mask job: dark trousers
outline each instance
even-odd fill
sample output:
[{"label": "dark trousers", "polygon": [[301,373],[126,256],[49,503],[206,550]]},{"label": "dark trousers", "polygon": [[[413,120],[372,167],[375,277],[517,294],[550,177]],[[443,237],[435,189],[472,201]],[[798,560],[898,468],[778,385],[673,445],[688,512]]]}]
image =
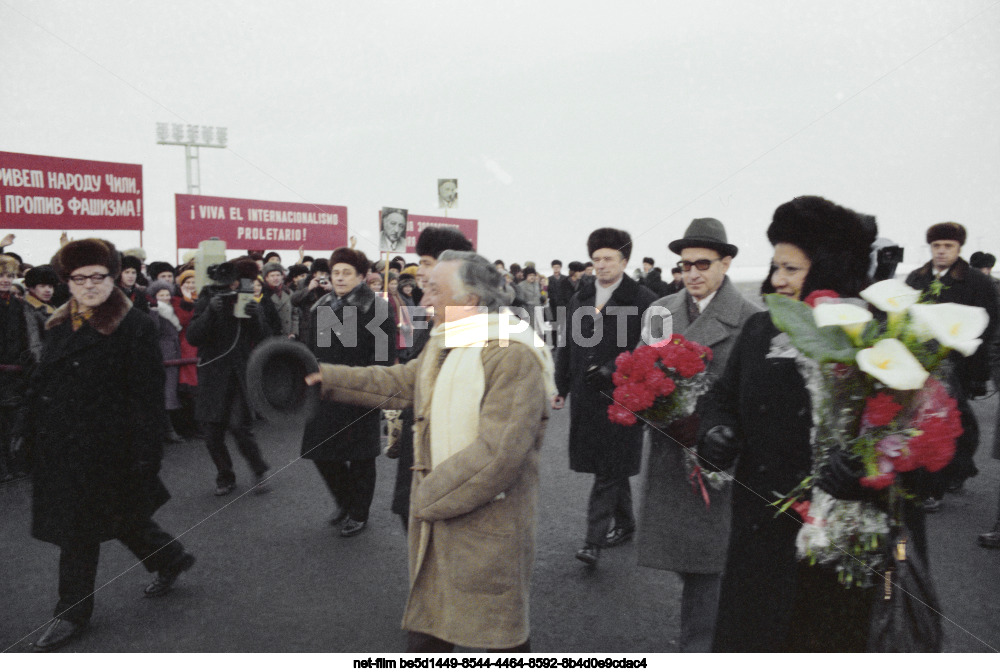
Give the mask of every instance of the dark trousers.
[{"label": "dark trousers", "polygon": [[715,629],[721,585],[721,574],[679,573],[683,583],[681,606],[681,633],[679,645],[679,652],[711,652]]},{"label": "dark trousers", "polygon": [[596,473],[588,504],[586,543],[603,546],[613,520],[617,526],[627,529],[635,529],[630,482],[628,476],[609,476]]},{"label": "dark trousers", "polygon": [[[77,623],[86,623],[93,612],[95,586],[101,542],[94,540],[79,540],[61,546],[59,566],[59,599],[53,615]],[[149,518],[136,523],[117,538],[143,563],[148,572],[157,572],[170,567],[179,561],[184,553],[184,546]]]},{"label": "dark trousers", "polygon": [[367,521],[375,490],[376,476],[376,467],[375,458],[361,460],[339,461],[315,460],[315,465],[338,507],[346,511],[349,517],[360,522]]},{"label": "dark trousers", "polygon": [[17,409],[12,406],[0,406],[0,478],[28,473],[29,467],[29,461],[25,447],[18,455],[11,452],[11,440]]},{"label": "dark trousers", "polygon": [[262,457],[260,449],[254,437],[253,432],[248,421],[241,420],[227,427],[227,423],[207,423],[205,440],[208,451],[217,471],[216,485],[227,485],[235,483],[236,479],[231,458],[225,440],[226,428],[233,434],[240,452],[248,462],[255,475],[260,476],[268,470],[269,466]]},{"label": "dark trousers", "polygon": [[[408,631],[407,653],[449,653],[454,651],[455,645],[446,641],[425,633]],[[506,649],[487,649],[487,652],[506,653],[531,653],[530,638],[522,644]]]}]

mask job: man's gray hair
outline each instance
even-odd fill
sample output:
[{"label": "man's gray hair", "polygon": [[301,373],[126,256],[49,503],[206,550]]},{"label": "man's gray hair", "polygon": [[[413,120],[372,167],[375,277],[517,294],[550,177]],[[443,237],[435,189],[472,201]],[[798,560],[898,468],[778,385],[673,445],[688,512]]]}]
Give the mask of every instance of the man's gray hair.
[{"label": "man's gray hair", "polygon": [[456,272],[456,277],[462,285],[463,295],[474,294],[479,298],[478,305],[485,306],[491,311],[495,311],[509,303],[509,297],[505,291],[503,277],[493,264],[485,258],[473,252],[446,250],[437,258],[439,263],[447,261],[462,261]]}]

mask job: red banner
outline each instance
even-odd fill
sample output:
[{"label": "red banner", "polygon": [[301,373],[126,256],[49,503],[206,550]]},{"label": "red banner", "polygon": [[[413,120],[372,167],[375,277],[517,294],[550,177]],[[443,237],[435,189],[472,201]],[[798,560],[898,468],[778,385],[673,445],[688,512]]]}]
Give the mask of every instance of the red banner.
[{"label": "red banner", "polygon": [[226,242],[228,249],[272,249],[295,250],[303,245],[306,249],[329,251],[347,245],[347,207],[340,206],[263,201],[194,195],[176,194],[177,248],[196,248],[200,241],[216,237]]},{"label": "red banner", "polygon": [[411,254],[416,253],[416,241],[419,235],[426,227],[442,227],[458,229],[473,245],[474,249],[477,249],[477,240],[478,220],[408,214],[406,232],[406,253]]},{"label": "red banner", "polygon": [[142,165],[126,164],[4,152],[0,151],[0,230],[20,229],[68,230],[75,229],[108,230],[143,230]]}]

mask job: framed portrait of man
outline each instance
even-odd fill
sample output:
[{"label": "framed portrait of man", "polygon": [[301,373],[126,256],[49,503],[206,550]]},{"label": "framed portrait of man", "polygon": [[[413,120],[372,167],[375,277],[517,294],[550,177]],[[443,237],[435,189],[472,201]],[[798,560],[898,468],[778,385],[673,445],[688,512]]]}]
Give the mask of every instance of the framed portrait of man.
[{"label": "framed portrait of man", "polygon": [[380,213],[380,252],[402,253],[406,252],[406,231],[408,210],[407,209],[383,207]]},{"label": "framed portrait of man", "polygon": [[455,209],[458,205],[458,192],[457,179],[450,178],[438,179],[438,190],[439,208],[450,209]]}]

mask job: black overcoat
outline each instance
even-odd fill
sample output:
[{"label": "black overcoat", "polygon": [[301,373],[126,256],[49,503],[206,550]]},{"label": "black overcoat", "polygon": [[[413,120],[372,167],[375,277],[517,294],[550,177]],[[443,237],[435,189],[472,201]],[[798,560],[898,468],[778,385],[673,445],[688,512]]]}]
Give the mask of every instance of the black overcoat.
[{"label": "black overcoat", "polygon": [[78,540],[101,541],[115,538],[135,521],[147,518],[170,497],[157,475],[162,454],[162,416],[164,404],[164,369],[159,349],[157,328],[150,317],[134,307],[117,287],[106,302],[97,308],[88,323],[73,332],[68,302],[59,308],[47,322],[47,334],[41,360],[32,376],[27,399],[25,432],[32,440],[35,460],[32,534],[38,539],[61,545]]},{"label": "black overcoat", "polygon": [[230,288],[212,285],[204,288],[196,301],[186,335],[189,344],[197,347],[199,360],[196,417],[200,423],[228,423],[230,416],[232,400],[238,396],[243,401],[238,411],[247,420],[251,415],[246,400],[246,367],[249,356],[254,346],[271,335],[264,318],[265,309],[259,304],[256,316],[249,318],[236,318],[233,314],[231,297],[227,297],[224,309],[220,312],[210,310],[210,300],[216,293],[230,293]]},{"label": "black overcoat", "polygon": [[[351,366],[392,365],[396,358],[396,332],[394,316],[390,314],[389,304],[378,296],[362,281],[339,302],[332,292],[319,299],[311,308],[309,346],[320,362]],[[322,401],[315,416],[306,426],[302,441],[301,454],[306,459],[329,461],[345,461],[369,459],[379,456],[381,450],[379,409]],[[335,319],[323,314],[331,309]]]},{"label": "black overcoat", "polygon": [[657,297],[649,290],[623,274],[622,280],[598,315],[595,310],[596,283],[581,284],[567,306],[566,325],[559,333],[566,334],[565,342],[558,345],[556,352],[556,383],[560,397],[571,396],[569,449],[570,467],[573,471],[618,477],[635,475],[640,471],[642,439],[642,423],[629,427],[611,423],[606,410],[612,402],[610,390],[602,391],[591,389],[583,377],[591,365],[614,367],[614,360],[620,353],[633,350],[640,344],[643,313]]}]

